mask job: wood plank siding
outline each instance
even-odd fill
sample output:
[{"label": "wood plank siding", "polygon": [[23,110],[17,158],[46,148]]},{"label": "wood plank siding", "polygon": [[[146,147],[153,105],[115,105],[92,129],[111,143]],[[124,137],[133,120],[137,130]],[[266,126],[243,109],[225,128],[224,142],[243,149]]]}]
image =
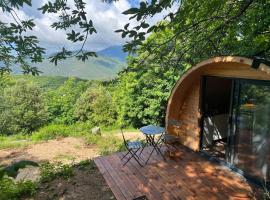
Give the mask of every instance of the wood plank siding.
[{"label": "wood plank siding", "polygon": [[[270,80],[270,73],[267,66],[262,63],[258,70],[250,67],[253,60],[240,57],[228,57],[218,57],[204,61],[189,69],[179,80],[172,91],[168,102],[166,114],[166,129],[169,134],[177,135],[179,138],[179,142],[195,151],[199,151],[200,139],[200,116],[201,118],[200,109],[200,99],[201,77],[205,75],[236,78],[240,78],[260,80]],[[179,121],[182,126],[175,126],[170,123],[170,121]]]}]

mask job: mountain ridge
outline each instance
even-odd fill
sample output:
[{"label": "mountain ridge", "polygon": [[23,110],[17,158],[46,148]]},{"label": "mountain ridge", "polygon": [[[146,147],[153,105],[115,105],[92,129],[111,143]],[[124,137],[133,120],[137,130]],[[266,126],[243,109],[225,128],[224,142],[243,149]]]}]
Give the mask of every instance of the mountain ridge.
[{"label": "mountain ridge", "polygon": [[110,46],[112,47],[108,47],[97,52],[98,55],[110,57],[114,58],[120,61],[125,62],[126,60],[127,55],[128,57],[128,53],[123,51],[122,48],[122,46]]},{"label": "mountain ridge", "polygon": [[[36,67],[42,72],[40,76],[51,76],[76,77],[89,80],[109,80],[115,78],[117,75],[117,73],[126,67],[125,59],[127,54],[123,52],[121,46],[112,46],[97,52],[98,57],[91,57],[84,62],[77,60],[75,57],[69,58],[65,60],[59,61],[58,65],[56,66],[47,59],[42,62],[43,63],[34,64],[32,65]],[[14,74],[21,74],[19,67],[14,67],[13,70]]]}]

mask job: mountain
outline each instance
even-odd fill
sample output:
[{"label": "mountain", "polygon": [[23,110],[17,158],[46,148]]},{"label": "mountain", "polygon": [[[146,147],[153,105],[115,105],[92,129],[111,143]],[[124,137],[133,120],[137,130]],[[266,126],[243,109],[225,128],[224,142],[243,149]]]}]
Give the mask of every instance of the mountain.
[{"label": "mountain", "polygon": [[109,57],[99,56],[97,58],[93,57],[90,58],[84,62],[80,61],[79,61],[75,58],[69,58],[65,60],[59,62],[57,66],[47,60],[39,64],[38,65],[39,70],[43,72],[42,75],[47,76],[59,76],[70,77],[70,76],[91,80],[108,80],[114,78],[120,70],[122,70],[126,65],[126,63],[117,60]]},{"label": "mountain", "polygon": [[[127,54],[123,52],[121,46],[113,46],[97,52],[98,57],[91,57],[84,62],[80,61],[75,58],[69,58],[65,60],[59,62],[57,66],[56,66],[47,59],[42,62],[43,63],[33,64],[33,66],[37,67],[42,72],[41,76],[50,76],[77,77],[82,79],[93,80],[108,80],[114,78],[117,74],[121,70],[126,67],[125,59]],[[17,67],[12,68],[14,74],[21,74],[21,69]]]},{"label": "mountain", "polygon": [[128,56],[128,53],[127,53],[122,50],[122,46],[112,46],[110,47],[109,47],[97,52],[98,55],[103,56],[110,57],[118,60],[124,62],[126,61],[126,57]]}]

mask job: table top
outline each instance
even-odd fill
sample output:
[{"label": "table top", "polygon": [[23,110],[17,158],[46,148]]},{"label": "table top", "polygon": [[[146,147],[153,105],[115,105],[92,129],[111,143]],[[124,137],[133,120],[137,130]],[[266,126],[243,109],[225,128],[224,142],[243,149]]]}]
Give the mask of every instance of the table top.
[{"label": "table top", "polygon": [[149,126],[144,126],[139,129],[141,132],[147,135],[153,135],[160,134],[165,132],[165,128],[159,126],[151,125],[147,125]]}]

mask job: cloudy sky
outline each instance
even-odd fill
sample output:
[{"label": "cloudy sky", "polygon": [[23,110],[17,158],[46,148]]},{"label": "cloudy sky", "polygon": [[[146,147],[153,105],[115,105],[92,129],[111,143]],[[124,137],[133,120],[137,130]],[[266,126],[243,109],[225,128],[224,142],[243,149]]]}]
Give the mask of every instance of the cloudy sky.
[{"label": "cloudy sky", "polygon": [[[100,0],[84,0],[87,2],[86,9],[87,14],[89,18],[93,20],[96,29],[98,33],[91,36],[88,40],[86,44],[86,49],[95,51],[100,50],[106,48],[110,46],[118,45],[122,45],[126,40],[122,39],[119,33],[115,33],[114,31],[123,27],[127,23],[129,17],[122,14],[122,12],[130,8],[139,4],[139,0],[121,0],[114,2],[110,4],[104,3]],[[50,27],[53,22],[57,20],[56,16],[53,14],[46,14],[44,15],[36,9],[40,7],[48,0],[32,0],[33,7],[25,6],[17,12],[21,19],[26,19],[33,18],[36,24],[36,26],[32,34],[36,35],[40,39],[41,45],[47,49],[47,53],[52,53],[58,51],[64,46],[70,49],[76,49],[79,47],[73,45],[66,40],[65,32],[57,30],[57,31]],[[0,13],[1,21],[9,22],[13,18],[7,13]],[[165,12],[154,18],[149,19],[148,21],[151,25],[161,19],[167,13]]]}]

